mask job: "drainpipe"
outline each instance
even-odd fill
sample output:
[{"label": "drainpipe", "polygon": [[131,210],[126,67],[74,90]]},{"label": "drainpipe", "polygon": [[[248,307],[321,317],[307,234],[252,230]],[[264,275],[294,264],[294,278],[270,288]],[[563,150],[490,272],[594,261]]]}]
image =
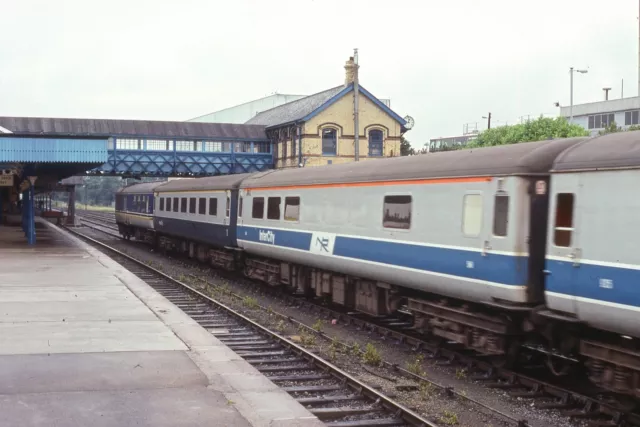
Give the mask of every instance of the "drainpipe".
[{"label": "drainpipe", "polygon": [[302,127],[299,123],[297,128],[298,138],[298,165],[299,167],[303,167],[302,158]]}]

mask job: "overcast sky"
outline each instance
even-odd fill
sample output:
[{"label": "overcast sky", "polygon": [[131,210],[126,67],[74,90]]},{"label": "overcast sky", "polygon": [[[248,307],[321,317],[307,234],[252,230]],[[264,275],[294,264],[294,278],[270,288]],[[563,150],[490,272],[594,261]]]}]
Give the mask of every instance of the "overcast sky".
[{"label": "overcast sky", "polygon": [[432,137],[460,134],[464,123],[477,122],[480,129],[487,126],[482,116],[491,110],[495,124],[516,122],[522,115],[558,114],[552,103],[569,104],[569,66],[589,68],[589,74],[575,76],[574,104],[603,99],[602,86],[612,86],[611,98],[620,98],[623,77],[625,97],[638,94],[638,0],[593,1],[589,0],[410,0],[400,1],[378,0],[115,0],[103,1],[71,0],[3,0],[0,4],[0,115],[171,120],[185,120],[273,93],[311,94],[343,83],[345,60],[359,47],[361,84],[379,98],[391,98],[391,106],[400,116],[412,115],[416,127],[405,135],[418,148]]}]

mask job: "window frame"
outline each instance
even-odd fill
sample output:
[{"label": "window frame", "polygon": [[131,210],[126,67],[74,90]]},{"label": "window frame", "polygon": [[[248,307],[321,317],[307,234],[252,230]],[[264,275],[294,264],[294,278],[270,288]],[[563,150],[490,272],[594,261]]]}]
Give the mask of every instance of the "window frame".
[{"label": "window frame", "polygon": [[[267,196],[266,209],[266,218],[264,219],[271,221],[281,221],[282,219],[283,212],[282,207],[282,196],[277,195],[279,196]],[[278,217],[277,219],[273,218],[269,218],[269,204],[271,200],[272,199],[278,199],[279,203],[278,204]]]},{"label": "window frame", "polygon": [[[264,196],[260,196],[256,197],[252,197],[252,208],[251,219],[257,219],[261,220],[265,219],[265,207],[266,205]],[[255,210],[255,204],[257,199],[260,199],[262,202],[261,216],[259,217],[254,216]]]},{"label": "window frame", "polygon": [[[322,156],[327,156],[334,157],[338,156],[338,129],[334,127],[325,127],[320,130],[321,143],[321,150]],[[333,153],[328,153],[325,152],[324,141],[324,133],[329,131],[333,132],[335,136],[334,142],[334,149]]]},{"label": "window frame", "polygon": [[[374,128],[369,130],[367,135],[368,147],[368,156],[373,157],[384,157],[384,142],[385,138],[384,131],[378,128]],[[372,141],[371,134],[373,133],[380,133],[380,141],[375,143],[378,145],[379,143],[379,154],[372,154]]]},{"label": "window frame", "polygon": [[206,197],[200,197],[198,198],[197,207],[198,215],[206,215],[207,213],[207,201]]},{"label": "window frame", "polygon": [[237,216],[238,218],[242,218],[243,210],[243,196],[239,196],[238,207],[238,211]]},{"label": "window frame", "polygon": [[[576,193],[564,192],[555,193],[554,211],[553,232],[553,239],[552,243],[554,247],[561,249],[568,249],[572,248],[573,240],[574,233],[576,229],[575,227],[576,197]],[[572,197],[571,204],[572,202],[570,220],[571,218],[571,227],[558,227],[558,218],[559,196],[562,195],[571,195]],[[569,231],[569,245],[557,245],[557,238],[556,231]]]},{"label": "window frame", "polygon": [[226,205],[225,214],[225,218],[230,218],[231,206],[231,197],[228,193],[226,196]]},{"label": "window frame", "polygon": [[196,214],[197,210],[197,197],[189,197],[189,209],[188,213],[191,214]]},{"label": "window frame", "polygon": [[[282,211],[282,216],[283,220],[289,223],[300,223],[301,219],[301,207],[302,205],[301,200],[301,196],[299,195],[286,195],[288,196],[284,196],[284,208]],[[298,218],[295,220],[287,220],[286,215],[287,199],[298,199]]]},{"label": "window frame", "polygon": [[[218,207],[218,199],[215,195],[214,197],[209,197],[208,200],[208,215],[211,216],[217,217]],[[212,200],[214,202],[213,206],[216,209],[212,209]]]},{"label": "window frame", "polygon": [[167,199],[165,203],[165,208],[166,208],[165,212],[172,212],[172,197],[168,196],[170,197],[164,197]]},{"label": "window frame", "polygon": [[[499,191],[494,194],[493,203],[492,236],[496,238],[503,239],[507,238],[509,234],[509,229],[508,229],[510,221],[509,222],[510,207],[511,199],[509,194],[505,191]],[[507,200],[505,221],[504,228],[504,234],[496,234],[496,223],[497,215],[496,217],[497,210],[496,210],[498,198],[506,198]]]},{"label": "window frame", "polygon": [[[388,193],[384,193],[382,197],[382,202],[381,206],[382,216],[380,225],[383,230],[391,232],[411,232],[413,225],[413,221],[415,217],[415,213],[413,207],[413,194],[409,192],[390,192]],[[386,197],[410,197],[410,212],[409,228],[387,227],[384,225],[385,219],[385,213]]]},{"label": "window frame", "polygon": [[[482,191],[467,191],[463,196],[462,205],[461,228],[461,232],[464,237],[471,238],[478,238],[482,235],[484,226],[484,195]],[[480,227],[477,234],[469,234],[465,232],[465,219],[466,205],[465,201],[468,196],[479,196],[481,201],[481,206],[480,213],[481,215],[479,223],[480,223]]]},{"label": "window frame", "polygon": [[160,210],[158,211],[164,211],[165,209],[165,199],[164,197],[160,197],[159,200],[160,200],[158,209]]},{"label": "window frame", "polygon": [[188,197],[181,197],[180,200],[180,213],[188,213]]}]

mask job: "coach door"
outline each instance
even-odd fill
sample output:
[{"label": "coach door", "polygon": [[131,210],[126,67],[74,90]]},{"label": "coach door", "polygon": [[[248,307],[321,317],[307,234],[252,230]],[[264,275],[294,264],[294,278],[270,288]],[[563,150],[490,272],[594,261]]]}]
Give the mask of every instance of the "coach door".
[{"label": "coach door", "polygon": [[579,221],[577,205],[577,199],[580,182],[579,174],[564,174],[552,176],[550,200],[551,207],[549,217],[549,233],[546,268],[546,292],[547,302],[550,308],[564,312],[577,314],[575,297],[579,284],[577,283],[582,253],[579,242]]}]

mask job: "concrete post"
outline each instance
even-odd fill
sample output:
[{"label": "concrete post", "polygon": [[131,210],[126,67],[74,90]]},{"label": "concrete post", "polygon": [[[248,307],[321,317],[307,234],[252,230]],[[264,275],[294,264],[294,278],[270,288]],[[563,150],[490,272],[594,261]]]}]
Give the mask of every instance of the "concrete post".
[{"label": "concrete post", "polygon": [[68,211],[67,221],[67,225],[69,225],[74,226],[75,224],[75,186],[70,186],[69,188]]},{"label": "concrete post", "polygon": [[29,245],[35,245],[36,241],[35,220],[35,205],[34,188],[33,184],[31,184],[28,191],[29,195],[29,206],[28,213],[29,211],[28,222],[28,230],[27,239]]}]

